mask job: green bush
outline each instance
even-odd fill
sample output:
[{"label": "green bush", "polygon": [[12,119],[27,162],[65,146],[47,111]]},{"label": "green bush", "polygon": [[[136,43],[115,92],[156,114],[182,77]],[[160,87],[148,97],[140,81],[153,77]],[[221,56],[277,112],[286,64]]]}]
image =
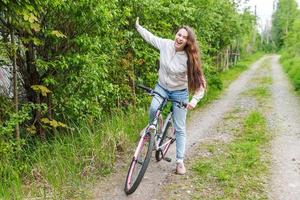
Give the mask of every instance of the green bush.
[{"label": "green bush", "polygon": [[[281,52],[282,52],[281,62],[282,62],[285,71],[286,71],[294,86],[295,90],[300,90],[300,67],[299,69],[300,61],[300,53],[299,49],[300,45],[300,33],[299,35],[300,27],[300,19],[296,18],[288,35],[284,40],[285,44],[285,45]],[[298,17],[300,14],[299,9],[298,11]]]}]

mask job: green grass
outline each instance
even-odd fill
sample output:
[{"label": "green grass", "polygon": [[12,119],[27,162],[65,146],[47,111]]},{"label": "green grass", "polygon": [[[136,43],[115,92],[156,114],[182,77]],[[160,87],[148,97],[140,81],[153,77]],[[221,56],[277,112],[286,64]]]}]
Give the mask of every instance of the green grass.
[{"label": "green grass", "polygon": [[[19,199],[22,197],[37,197],[53,199],[85,199],[89,197],[92,183],[96,181],[99,177],[107,175],[114,169],[113,167],[118,155],[125,155],[138,136],[140,131],[147,122],[147,114],[144,109],[136,110],[131,109],[129,113],[117,112],[111,117],[107,117],[106,122],[83,123],[79,125],[73,125],[74,129],[66,133],[60,133],[61,135],[50,141],[44,143],[40,142],[34,144],[24,152],[23,163],[21,164],[27,168],[20,170],[13,168],[9,173],[15,173],[9,184],[2,185],[0,199],[4,198],[8,199],[12,197]],[[20,163],[16,163],[15,166],[20,166]]]},{"label": "green grass", "polygon": [[269,89],[265,86],[259,86],[261,87],[257,87],[249,90],[242,94],[249,96],[255,97],[257,100],[261,100],[265,98],[270,96],[271,94]]},{"label": "green grass", "polygon": [[0,199],[21,199],[22,195],[20,190],[22,183],[22,181],[20,175],[18,174],[19,168],[18,170],[18,166],[15,165],[13,161],[9,162],[2,162],[0,165],[1,178],[0,187]]},{"label": "green grass", "polygon": [[299,69],[300,63],[300,55],[295,53],[296,52],[299,50],[295,48],[293,52],[288,52],[291,50],[287,49],[282,51],[282,56],[280,60],[280,61],[283,66],[284,71],[286,72],[288,76],[296,91],[300,94],[300,67]]},{"label": "green grass", "polygon": [[243,93],[243,95],[251,96],[252,97],[256,98],[257,101],[260,102],[270,96],[271,96],[271,92],[269,88],[273,81],[272,77],[268,74],[268,71],[270,71],[270,65],[269,60],[265,60],[261,65],[260,70],[257,76],[251,80],[252,85],[253,85],[257,86]]},{"label": "green grass", "polygon": [[258,84],[259,85],[271,85],[273,81],[272,77],[268,76],[263,76],[265,77],[259,77],[252,80],[254,82]]},{"label": "green grass", "polygon": [[193,169],[195,176],[193,179],[196,186],[195,190],[200,192],[192,197],[195,199],[267,199],[266,193],[264,191],[264,177],[267,172],[268,167],[268,163],[262,160],[263,149],[270,139],[266,131],[266,122],[262,114],[256,112],[252,112],[244,119],[243,126],[243,130],[237,133],[236,137],[230,144],[221,143],[205,145],[201,148],[207,149],[212,154],[209,158],[205,157],[201,158],[193,165]]}]

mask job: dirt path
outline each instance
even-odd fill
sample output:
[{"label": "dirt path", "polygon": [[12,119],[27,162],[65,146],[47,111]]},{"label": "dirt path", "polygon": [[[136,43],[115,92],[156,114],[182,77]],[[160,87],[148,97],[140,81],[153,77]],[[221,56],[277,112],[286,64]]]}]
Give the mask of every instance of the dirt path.
[{"label": "dirt path", "polygon": [[[272,145],[273,159],[271,171],[272,175],[269,182],[269,198],[273,200],[282,199],[300,199],[300,128],[300,113],[295,111],[300,109],[299,100],[290,93],[291,88],[280,69],[277,56],[265,56],[254,64],[235,81],[231,84],[222,97],[204,109],[193,113],[189,119],[187,129],[187,153],[186,157],[190,158],[194,156],[198,144],[204,141],[214,140],[216,136],[215,132],[223,121],[223,117],[234,109],[237,103],[239,104],[239,109],[245,110],[258,105],[254,105],[241,94],[251,87],[251,82],[257,75],[258,68],[264,60],[271,60],[273,81],[272,89],[273,99],[269,115],[270,127],[275,130],[277,134]],[[173,174],[172,171],[175,167],[174,158],[171,163],[163,162],[156,163],[154,158],[150,164],[143,180],[136,192],[130,196],[126,196],[123,190],[127,167],[127,164],[118,165],[118,172],[103,180],[99,185],[95,186],[94,199],[103,199],[107,200],[116,199],[142,199],[146,200],[163,199],[159,194],[160,190],[165,183],[170,184],[168,183],[178,176]],[[175,144],[170,151],[169,156],[175,158]],[[221,133],[217,137],[227,136]],[[185,177],[189,178],[189,172]],[[222,132],[222,130],[217,130],[217,132]]]},{"label": "dirt path", "polygon": [[273,56],[271,61],[272,63],[272,68],[273,84],[272,88],[273,110],[272,118],[276,135],[272,143],[272,161],[270,189],[269,194],[269,198],[273,200],[300,200],[300,102],[299,97],[296,97],[291,86],[281,68],[278,62],[279,58],[278,56]]}]

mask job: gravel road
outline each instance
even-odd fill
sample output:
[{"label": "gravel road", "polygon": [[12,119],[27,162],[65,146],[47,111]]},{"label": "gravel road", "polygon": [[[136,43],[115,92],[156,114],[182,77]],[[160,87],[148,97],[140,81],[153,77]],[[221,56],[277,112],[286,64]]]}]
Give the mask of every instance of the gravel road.
[{"label": "gravel road", "polygon": [[273,56],[271,60],[272,66],[272,71],[271,71],[273,79],[272,91],[273,111],[271,119],[274,123],[274,127],[275,136],[273,141],[271,150],[272,154],[271,179],[270,184],[269,199],[276,200],[300,200],[300,99],[295,94],[291,85],[282,71],[281,67],[279,64],[279,56]]}]

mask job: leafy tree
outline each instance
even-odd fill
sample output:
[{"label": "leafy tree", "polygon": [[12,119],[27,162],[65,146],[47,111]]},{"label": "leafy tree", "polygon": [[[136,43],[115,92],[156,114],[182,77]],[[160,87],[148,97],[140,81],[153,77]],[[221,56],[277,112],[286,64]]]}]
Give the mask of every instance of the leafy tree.
[{"label": "leafy tree", "polygon": [[292,83],[294,84],[295,90],[300,90],[300,70],[299,66],[300,62],[300,20],[300,12],[298,9],[297,14],[289,31],[284,40],[284,45],[282,48],[282,55],[281,60],[283,64],[283,66],[285,70],[291,79]]},{"label": "leafy tree", "polygon": [[276,10],[273,15],[272,18],[272,36],[273,40],[278,48],[281,48],[284,44],[284,40],[287,36],[292,26],[294,20],[295,20],[297,13],[297,2],[294,0],[279,0],[277,3]]}]

